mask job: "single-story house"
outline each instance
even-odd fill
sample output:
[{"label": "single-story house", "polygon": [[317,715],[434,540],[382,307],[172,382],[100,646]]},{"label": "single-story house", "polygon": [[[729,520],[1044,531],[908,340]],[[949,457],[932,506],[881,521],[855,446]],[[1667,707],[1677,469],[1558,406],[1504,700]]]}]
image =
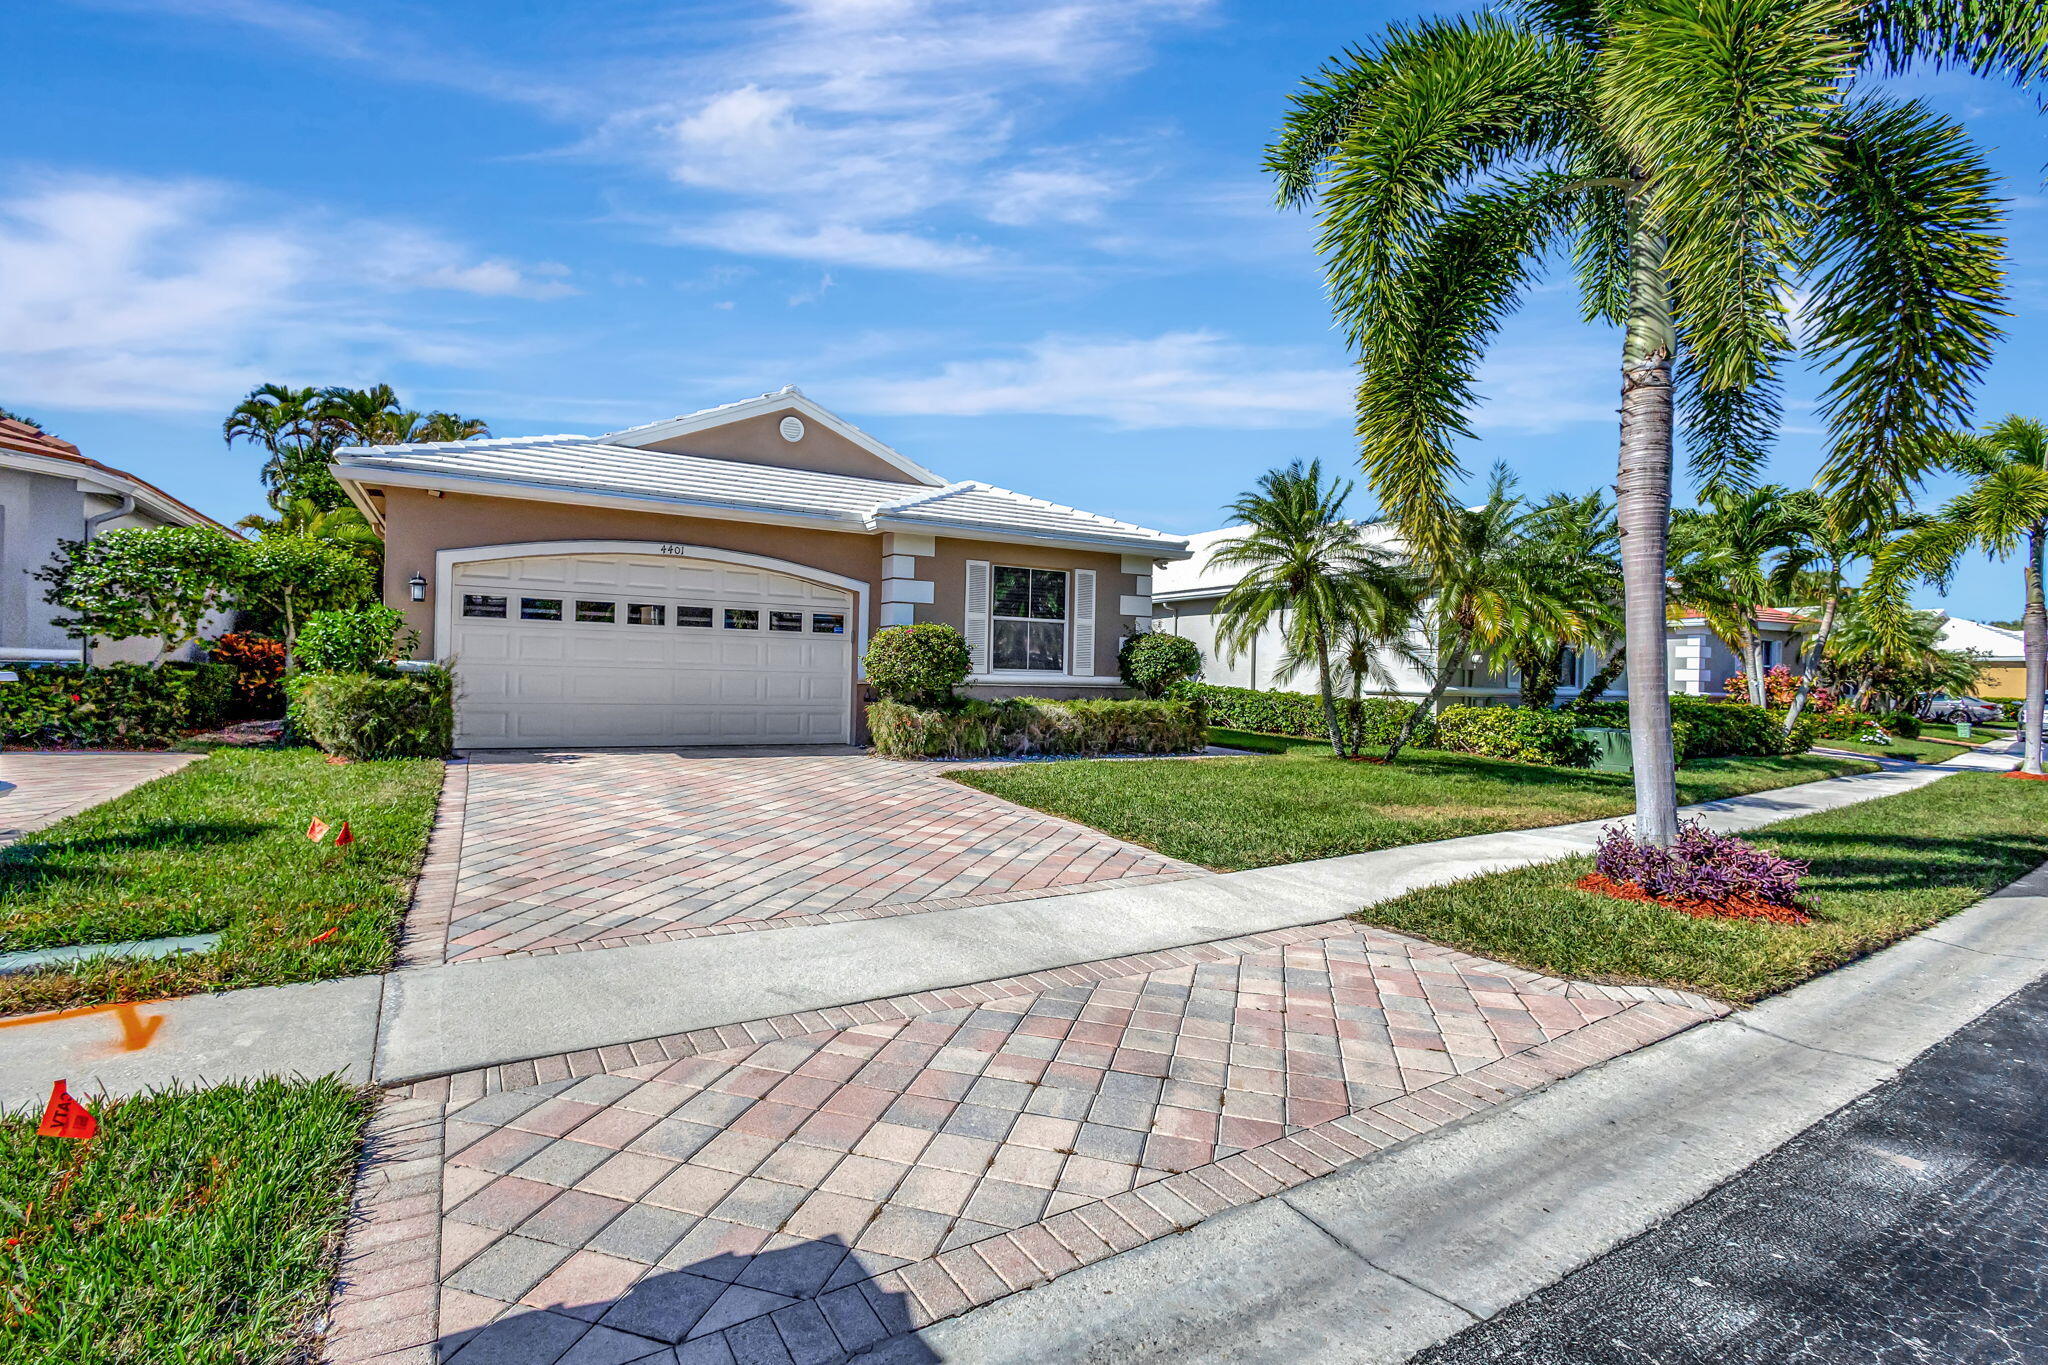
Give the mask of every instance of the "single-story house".
[{"label": "single-story house", "polygon": [[1977,696],[2022,698],[2026,693],[2024,642],[2022,631],[1961,618],[1949,617],[1944,613],[1944,621],[1937,642],[1941,649],[1974,651],[1984,656],[1979,666]]},{"label": "single-story house", "polygon": [[[44,599],[46,585],[31,576],[55,558],[61,540],[83,540],[110,529],[219,524],[139,477],[83,456],[76,446],[14,419],[0,419],[0,662],[80,661],[80,643],[50,622],[55,611]],[[156,656],[155,641],[136,639],[98,644],[93,653],[95,663],[148,662]],[[189,657],[196,649],[188,646],[175,657]]]},{"label": "single-story house", "polygon": [[[1276,617],[1235,657],[1217,646],[1220,601],[1241,575],[1235,568],[1212,566],[1209,558],[1221,542],[1244,534],[1242,526],[1227,526],[1188,537],[1189,558],[1164,566],[1154,577],[1154,629],[1192,639],[1203,652],[1205,681],[1222,685],[1313,691],[1314,675],[1305,669],[1282,681],[1278,672],[1285,649],[1281,621]],[[1701,617],[1681,613],[1672,620],[1666,634],[1672,692],[1722,697],[1726,681],[1742,668],[1737,650],[1719,639]],[[1496,669],[1476,657],[1461,662],[1444,694],[1447,702],[1470,705],[1512,704],[1519,698],[1519,680],[1512,669]],[[1802,637],[1813,628],[1806,614],[1763,607],[1758,613],[1766,664],[1798,665]],[[1568,650],[1559,696],[1571,698],[1598,672],[1599,658]],[[1417,667],[1391,662],[1392,686],[1381,690],[1416,700],[1427,694],[1432,679]],[[1399,543],[1391,528],[1368,524],[1360,532],[1370,542],[1387,549]],[[1410,643],[1426,659],[1430,651],[1420,632]],[[1618,678],[1605,695],[1625,696],[1624,680]]]},{"label": "single-story house", "polygon": [[1150,628],[1154,566],[1186,557],[1186,542],[1154,530],[977,482],[947,480],[815,403],[794,388],[601,436],[562,435],[350,448],[336,452],[333,474],[386,539],[384,596],[420,635],[417,658],[450,662],[458,679],[457,744],[468,747],[846,743],[860,735],[861,657],[870,633],[887,626],[936,621],[962,629],[973,656],[969,695],[1108,696],[1121,687],[1114,660],[1123,637]]}]

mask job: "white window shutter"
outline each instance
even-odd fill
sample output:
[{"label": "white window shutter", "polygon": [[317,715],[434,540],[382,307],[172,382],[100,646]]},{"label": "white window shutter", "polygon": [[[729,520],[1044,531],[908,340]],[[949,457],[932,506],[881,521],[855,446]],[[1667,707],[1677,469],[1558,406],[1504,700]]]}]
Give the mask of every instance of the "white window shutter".
[{"label": "white window shutter", "polygon": [[1073,647],[1068,672],[1077,677],[1093,676],[1095,671],[1096,599],[1096,571],[1087,569],[1076,569],[1073,576],[1072,608],[1073,630]]},{"label": "white window shutter", "polygon": [[969,647],[972,672],[978,675],[990,672],[990,627],[991,567],[989,562],[969,560],[965,565],[965,609],[964,632]]}]

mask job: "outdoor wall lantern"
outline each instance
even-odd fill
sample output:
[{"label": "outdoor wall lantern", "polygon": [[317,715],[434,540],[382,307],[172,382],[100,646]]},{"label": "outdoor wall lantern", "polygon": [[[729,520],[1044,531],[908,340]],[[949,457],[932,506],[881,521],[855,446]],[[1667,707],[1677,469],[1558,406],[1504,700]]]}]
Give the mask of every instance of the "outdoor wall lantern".
[{"label": "outdoor wall lantern", "polygon": [[408,581],[410,593],[410,600],[414,602],[424,602],[426,595],[427,581],[422,574],[415,572]]}]

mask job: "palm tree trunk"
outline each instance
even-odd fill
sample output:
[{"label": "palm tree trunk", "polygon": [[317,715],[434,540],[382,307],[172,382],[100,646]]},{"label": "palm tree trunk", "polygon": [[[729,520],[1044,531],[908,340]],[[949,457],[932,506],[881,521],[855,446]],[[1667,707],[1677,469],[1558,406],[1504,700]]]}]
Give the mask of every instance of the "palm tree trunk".
[{"label": "palm tree trunk", "polygon": [[1451,669],[1464,654],[1469,645],[1471,633],[1469,627],[1461,627],[1450,650],[1446,653],[1438,655],[1431,689],[1424,700],[1416,705],[1404,722],[1385,755],[1385,762],[1392,764],[1404,747],[1411,742],[1425,716],[1434,715],[1447,685]]},{"label": "palm tree trunk", "polygon": [[1766,706],[1768,695],[1763,674],[1761,640],[1753,615],[1746,615],[1742,641],[1749,704],[1759,707]]},{"label": "palm tree trunk", "polygon": [[1673,462],[1672,360],[1676,343],[1668,281],[1662,269],[1663,239],[1642,225],[1639,207],[1630,206],[1637,219],[1632,233],[1630,305],[1624,343],[1617,515],[1622,547],[1628,688],[1638,839],[1665,848],[1676,839],[1678,824],[1666,640],[1666,583]]},{"label": "palm tree trunk", "polygon": [[1783,728],[1785,734],[1790,735],[1806,703],[1813,679],[1823,659],[1825,646],[1833,629],[1840,599],[1838,594],[1832,594],[1826,599],[1820,624],[1809,648],[1806,664],[1789,705]]},{"label": "palm tree trunk", "polygon": [[2043,750],[2044,692],[2048,692],[2048,605],[2044,605],[2043,571],[2048,557],[2048,527],[2037,523],[2029,533],[2028,561],[2025,570],[2025,606],[2023,624],[2026,694],[2023,707],[2024,756],[2021,772],[2038,775],[2043,773]]},{"label": "palm tree trunk", "polygon": [[1347,753],[1334,695],[1327,641],[1318,635],[1316,642],[1319,688],[1328,734],[1335,756],[1342,758]]}]

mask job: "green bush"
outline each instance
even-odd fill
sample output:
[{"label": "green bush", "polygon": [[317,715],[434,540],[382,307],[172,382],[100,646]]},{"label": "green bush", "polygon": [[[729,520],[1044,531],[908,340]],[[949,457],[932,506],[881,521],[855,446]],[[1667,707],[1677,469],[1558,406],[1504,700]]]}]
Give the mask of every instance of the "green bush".
[{"label": "green bush", "polygon": [[1557,710],[1508,706],[1451,706],[1442,709],[1435,719],[1435,747],[1444,750],[1555,766],[1581,768],[1591,766],[1599,754],[1593,742],[1574,732],[1580,721]]},{"label": "green bush", "polygon": [[171,742],[182,732],[218,723],[207,718],[209,707],[216,713],[228,685],[227,669],[212,673],[211,666],[155,669],[136,664],[116,664],[90,669],[74,665],[14,669],[18,681],[0,684],[0,741],[30,745],[155,746]]},{"label": "green bush", "polygon": [[871,739],[876,753],[899,758],[977,758],[1036,755],[1168,754],[1199,751],[1206,744],[1200,706],[1180,700],[1061,700],[1015,698],[991,701],[967,700],[948,708],[918,708],[891,701],[872,703],[866,710]]},{"label": "green bush", "polygon": [[291,731],[328,752],[354,759],[372,759],[445,756],[453,745],[453,678],[444,668],[430,668],[392,675],[360,673],[296,673],[285,679]]},{"label": "green bush", "polygon": [[1810,723],[1810,734],[1815,741],[1840,740],[1853,740],[1870,730],[1875,721],[1873,717],[1853,710],[1839,709],[1830,712],[1815,714],[1802,712],[1802,724]]},{"label": "green bush", "polygon": [[1159,698],[1172,685],[1198,679],[1203,665],[1200,650],[1191,640],[1170,634],[1140,633],[1126,637],[1119,651],[1118,668],[1121,681],[1148,698]]},{"label": "green bush", "polygon": [[965,637],[955,628],[935,622],[885,628],[873,636],[864,656],[864,667],[869,685],[879,700],[924,709],[949,707],[955,703],[953,688],[965,680],[971,669],[971,658]]},{"label": "green bush", "polygon": [[207,730],[216,729],[227,721],[233,700],[236,671],[222,662],[168,664],[161,670],[180,701],[183,726],[188,729]]},{"label": "green bush", "polygon": [[405,628],[401,612],[382,605],[340,611],[319,611],[308,615],[293,644],[293,664],[312,673],[366,673],[411,653],[418,643],[418,633]]},{"label": "green bush", "polygon": [[285,663],[285,647],[281,641],[246,632],[224,634],[209,646],[210,660],[228,666],[233,672],[231,714],[239,718],[274,719],[282,714],[283,702],[281,684]]},{"label": "green bush", "polygon": [[1873,718],[1894,736],[1909,739],[1918,739],[1922,733],[1922,721],[1911,713],[1903,711],[1893,711],[1876,714]]},{"label": "green bush", "polygon": [[[1313,739],[1327,739],[1327,728],[1320,698],[1316,695],[1183,682],[1168,688],[1168,697],[1203,703],[1208,724],[1219,727]],[[1367,697],[1355,702],[1348,698],[1337,699],[1339,715],[1349,734],[1355,726],[1362,744],[1389,744],[1417,704],[1389,697]],[[1433,727],[1426,720],[1418,729],[1414,742],[1427,748],[1433,741]]]}]

